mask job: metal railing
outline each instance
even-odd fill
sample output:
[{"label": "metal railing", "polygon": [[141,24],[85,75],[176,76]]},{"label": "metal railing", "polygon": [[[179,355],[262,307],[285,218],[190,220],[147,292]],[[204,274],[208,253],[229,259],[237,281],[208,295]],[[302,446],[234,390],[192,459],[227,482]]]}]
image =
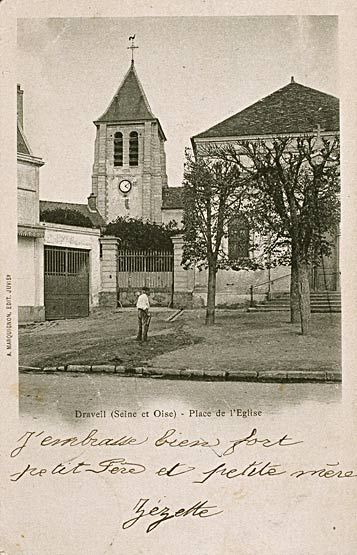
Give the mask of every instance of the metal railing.
[{"label": "metal railing", "polygon": [[271,294],[271,285],[277,281],[284,279],[291,276],[291,273],[289,273],[284,275],[273,279],[269,279],[265,281],[258,284],[252,285],[250,287],[250,308],[254,307],[254,290],[257,288],[268,284],[267,299],[270,300]]},{"label": "metal railing", "polygon": [[[275,282],[291,276],[290,273],[278,277],[272,280],[270,279],[267,280],[258,284],[252,285],[250,287],[250,307],[254,307],[254,289],[268,284],[268,291],[266,292],[267,300],[271,300],[271,285]],[[326,273],[324,273],[324,281],[325,289],[320,289],[316,287],[316,283],[311,288],[310,292],[326,291],[328,297],[330,291],[331,293],[339,290],[336,282],[329,288],[326,278]],[[337,272],[329,272],[328,275],[329,277],[333,276],[336,281],[336,276],[340,276],[341,272],[339,271]],[[312,278],[315,280],[316,281],[316,278]],[[328,300],[329,303],[329,297]]]},{"label": "metal railing", "polygon": [[118,255],[118,268],[117,279],[119,289],[136,289],[145,286],[154,289],[167,290],[171,291],[173,283],[173,253],[169,251],[131,251],[119,250]]}]

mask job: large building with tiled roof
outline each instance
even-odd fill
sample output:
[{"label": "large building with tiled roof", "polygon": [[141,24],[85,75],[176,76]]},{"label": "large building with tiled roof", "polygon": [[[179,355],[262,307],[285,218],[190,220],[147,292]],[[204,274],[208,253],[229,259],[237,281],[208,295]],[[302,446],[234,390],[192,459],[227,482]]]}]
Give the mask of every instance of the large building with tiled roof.
[{"label": "large building with tiled roof", "polygon": [[217,138],[221,142],[244,137],[248,138],[289,135],[316,134],[318,125],[322,135],[334,133],[339,131],[339,99],[331,95],[297,83],[292,76],[290,83],[251,105],[238,113],[209,128],[209,129],[194,136],[191,141],[196,145],[201,142],[212,141]]},{"label": "large building with tiled roof", "polygon": [[[339,99],[333,96],[298,83],[292,77],[290,83],[244,109],[191,138],[192,147],[196,155],[209,144],[236,143],[245,140],[261,140],[279,137],[292,137],[305,136],[330,137],[339,133]],[[270,270],[219,272],[217,278],[217,303],[224,302],[229,299],[246,298],[250,286],[273,281],[276,291],[290,291],[290,271],[288,267],[278,267]],[[311,289],[339,289],[339,269],[338,250],[339,232],[336,230],[335,242],[329,258],[324,259],[323,268],[316,267],[311,275]],[[206,277],[203,273],[197,273],[195,280],[196,295],[199,290],[204,291],[202,298],[204,300]],[[240,235],[233,233],[232,242],[239,242],[244,229],[240,229]],[[247,245],[249,245],[251,230],[246,228]],[[228,233],[229,237],[227,247],[229,251],[230,230]],[[248,248],[245,256],[249,255]]]},{"label": "large building with tiled roof", "polygon": [[167,186],[166,163],[164,145],[166,138],[158,118],[153,114],[132,61],[127,73],[105,112],[94,122],[96,129],[95,151],[92,178],[92,192],[97,198],[98,210],[107,224],[119,216],[141,218],[158,223],[162,222],[162,189]]},{"label": "large building with tiled roof", "polygon": [[[251,105],[241,111],[191,138],[193,149],[196,153],[200,144],[230,142],[244,139],[265,138],[273,136],[296,136],[305,134],[327,136],[339,132],[339,99],[333,96],[298,83],[292,77],[290,83]],[[171,220],[181,223],[183,208],[183,187],[164,187],[162,191],[162,220],[165,224]]]},{"label": "large building with tiled roof", "polygon": [[[246,139],[260,139],[279,136],[320,135],[321,137],[339,133],[339,99],[331,95],[297,83],[292,76],[290,83],[228,118],[191,138],[192,147],[195,153],[201,144],[231,142]],[[180,217],[179,210],[183,211],[182,192],[182,187],[169,188],[163,195],[163,211],[168,214],[175,212],[176,219]]]}]

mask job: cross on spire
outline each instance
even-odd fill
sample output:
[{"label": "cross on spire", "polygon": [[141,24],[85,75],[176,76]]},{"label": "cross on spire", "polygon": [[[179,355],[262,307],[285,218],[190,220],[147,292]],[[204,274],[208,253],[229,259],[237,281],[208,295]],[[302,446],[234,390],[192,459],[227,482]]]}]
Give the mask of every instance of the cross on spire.
[{"label": "cross on spire", "polygon": [[131,50],[131,62],[133,66],[134,64],[134,50],[140,47],[137,46],[136,47],[134,43],[135,39],[135,34],[129,37],[130,45],[130,46],[126,48]]},{"label": "cross on spire", "polygon": [[320,125],[321,124],[317,124],[317,128],[313,129],[314,132],[316,132],[317,139],[320,139],[321,137],[321,131],[324,131],[323,127],[322,129]]},{"label": "cross on spire", "polygon": [[321,128],[320,124],[317,124],[317,127],[312,130],[315,132],[316,132],[315,149],[316,149],[320,150],[324,148],[324,144],[322,139],[321,132],[325,130],[322,128]]}]

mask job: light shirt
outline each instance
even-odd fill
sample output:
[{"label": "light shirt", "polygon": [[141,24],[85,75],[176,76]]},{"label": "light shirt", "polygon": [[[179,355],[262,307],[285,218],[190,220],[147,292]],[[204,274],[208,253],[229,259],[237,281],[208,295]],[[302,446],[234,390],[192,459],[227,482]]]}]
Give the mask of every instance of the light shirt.
[{"label": "light shirt", "polygon": [[139,295],[136,306],[138,309],[147,310],[150,308],[149,300],[147,295],[144,293],[143,293]]}]

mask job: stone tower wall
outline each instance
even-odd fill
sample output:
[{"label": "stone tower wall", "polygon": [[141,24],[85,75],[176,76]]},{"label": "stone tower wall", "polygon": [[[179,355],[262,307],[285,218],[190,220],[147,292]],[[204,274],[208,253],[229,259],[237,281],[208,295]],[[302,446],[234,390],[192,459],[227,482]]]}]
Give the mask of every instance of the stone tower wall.
[{"label": "stone tower wall", "polygon": [[[97,205],[99,211],[107,223],[115,220],[118,216],[148,219],[153,222],[161,223],[162,187],[167,185],[166,164],[163,139],[160,135],[158,123],[153,121],[111,124],[98,124],[95,143],[92,182],[92,191],[97,197]],[[137,131],[139,143],[139,155],[138,166],[129,166],[129,136],[132,131]],[[118,167],[114,166],[114,134],[119,131],[123,134],[123,166]],[[131,191],[125,195],[119,191],[119,183],[126,178],[132,183]]]}]

